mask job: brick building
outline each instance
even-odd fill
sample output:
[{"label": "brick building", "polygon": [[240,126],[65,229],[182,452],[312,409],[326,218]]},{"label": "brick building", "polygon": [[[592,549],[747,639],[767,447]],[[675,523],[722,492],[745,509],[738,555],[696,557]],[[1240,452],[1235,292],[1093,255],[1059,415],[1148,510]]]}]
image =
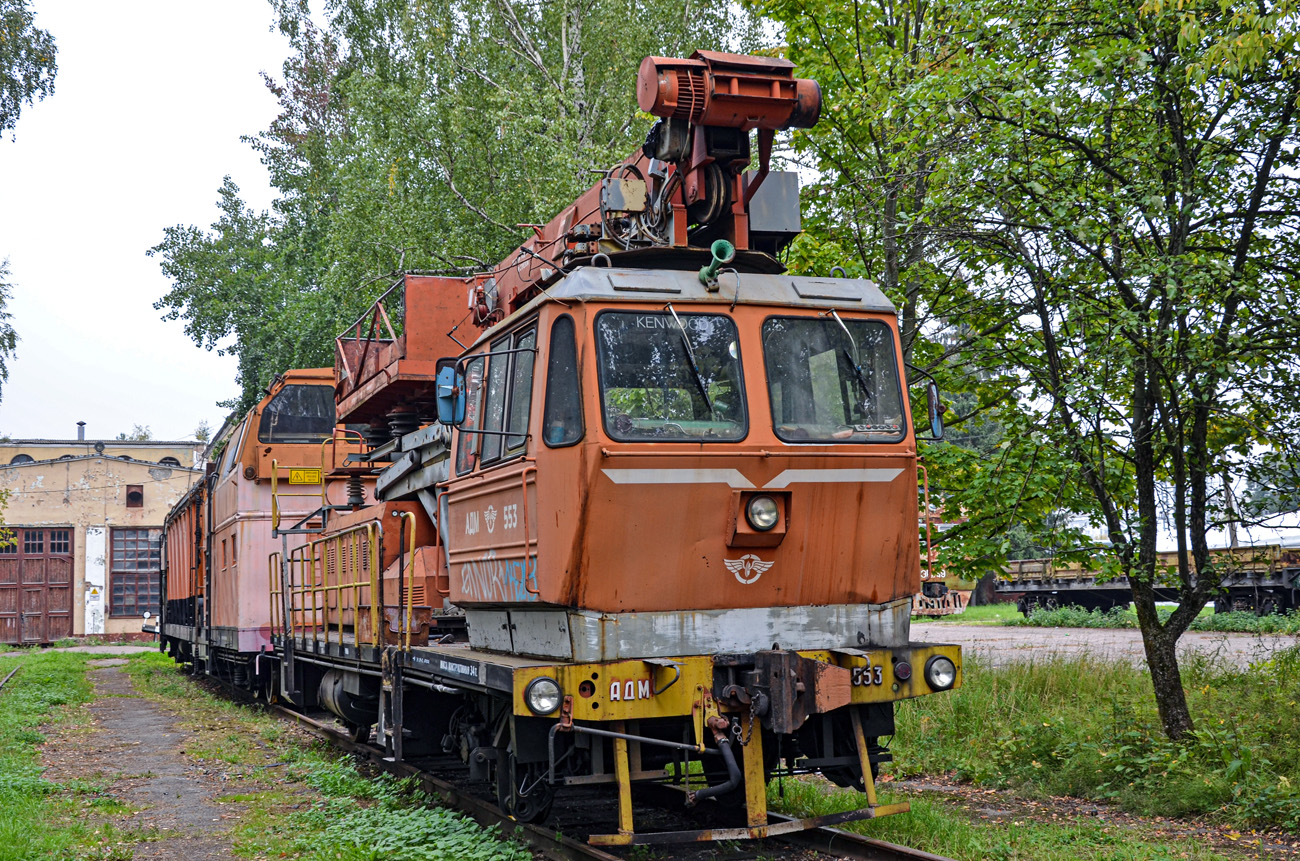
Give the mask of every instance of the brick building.
[{"label": "brick building", "polygon": [[193,441],[153,441],[97,440],[80,438],[73,440],[38,439],[0,441],[0,490],[10,493],[2,516],[10,538],[0,546],[0,643],[43,643],[71,636],[139,633],[144,612],[158,613],[162,524],[169,509],[199,477],[203,445]]}]

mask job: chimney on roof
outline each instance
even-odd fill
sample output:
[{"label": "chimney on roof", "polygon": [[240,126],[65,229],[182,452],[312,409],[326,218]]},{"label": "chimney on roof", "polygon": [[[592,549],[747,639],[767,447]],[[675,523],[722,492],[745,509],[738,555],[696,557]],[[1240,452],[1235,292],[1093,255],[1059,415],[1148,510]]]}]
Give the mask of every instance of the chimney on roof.
[{"label": "chimney on roof", "polygon": [[78,433],[77,437],[78,441],[85,441],[85,428],[86,422],[82,421],[77,422],[78,429]]}]

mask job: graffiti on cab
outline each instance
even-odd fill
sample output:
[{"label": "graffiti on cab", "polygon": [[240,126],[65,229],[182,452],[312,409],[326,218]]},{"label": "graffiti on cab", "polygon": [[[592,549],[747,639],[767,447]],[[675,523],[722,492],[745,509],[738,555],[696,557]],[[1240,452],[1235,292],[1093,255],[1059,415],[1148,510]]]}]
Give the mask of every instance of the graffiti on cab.
[{"label": "graffiti on cab", "polygon": [[497,559],[495,550],[489,550],[482,557],[463,563],[461,567],[461,591],[464,598],[479,601],[517,602],[539,600],[536,591],[537,559],[535,555],[522,559]]}]

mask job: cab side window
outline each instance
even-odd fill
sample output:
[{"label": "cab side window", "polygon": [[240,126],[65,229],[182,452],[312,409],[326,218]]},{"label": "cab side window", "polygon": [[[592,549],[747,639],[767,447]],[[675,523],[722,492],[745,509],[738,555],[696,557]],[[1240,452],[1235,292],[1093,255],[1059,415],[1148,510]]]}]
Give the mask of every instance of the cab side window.
[{"label": "cab side window", "polygon": [[582,439],[584,432],[576,352],[574,320],[566,314],[556,319],[551,331],[543,422],[543,439],[548,447],[561,447],[571,445]]},{"label": "cab side window", "polygon": [[457,474],[464,474],[478,465],[487,466],[522,453],[527,439],[535,359],[536,329],[508,334],[493,342],[486,356],[481,356],[466,364],[466,417],[461,427],[457,456]]}]

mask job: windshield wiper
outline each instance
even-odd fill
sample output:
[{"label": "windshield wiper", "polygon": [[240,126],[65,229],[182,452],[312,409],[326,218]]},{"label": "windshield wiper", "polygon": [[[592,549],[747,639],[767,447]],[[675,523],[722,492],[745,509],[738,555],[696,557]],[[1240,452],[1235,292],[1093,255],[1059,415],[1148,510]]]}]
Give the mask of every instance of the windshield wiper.
[{"label": "windshield wiper", "polygon": [[705,384],[693,354],[692,346],[686,330],[672,305],[668,304],[666,308],[672,315],[678,326],[684,344],[689,366],[698,389],[709,411],[710,419],[714,413],[714,409]]},{"label": "windshield wiper", "polygon": [[872,394],[869,388],[866,378],[861,369],[860,364],[858,345],[846,325],[834,309],[830,309],[830,313],[847,337],[852,348],[852,355],[847,348],[843,350],[844,357],[851,367],[855,379],[861,391],[864,398],[870,398]]}]

